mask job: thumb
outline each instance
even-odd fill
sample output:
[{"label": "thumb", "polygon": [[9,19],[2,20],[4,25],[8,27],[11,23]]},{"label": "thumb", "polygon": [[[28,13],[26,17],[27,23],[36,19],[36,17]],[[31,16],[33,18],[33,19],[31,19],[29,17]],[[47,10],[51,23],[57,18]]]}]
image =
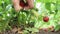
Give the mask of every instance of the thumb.
[{"label": "thumb", "polygon": [[12,0],[12,2],[16,11],[19,11],[21,9],[23,8],[19,5],[20,1],[19,3],[20,0]]}]

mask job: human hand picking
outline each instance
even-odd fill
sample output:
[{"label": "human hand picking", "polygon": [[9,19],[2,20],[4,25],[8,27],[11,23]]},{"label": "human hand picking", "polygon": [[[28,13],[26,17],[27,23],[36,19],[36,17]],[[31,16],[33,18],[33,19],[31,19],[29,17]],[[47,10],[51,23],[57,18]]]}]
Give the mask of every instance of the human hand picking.
[{"label": "human hand picking", "polygon": [[22,9],[26,9],[26,10],[30,9],[34,7],[34,0],[12,0],[12,2],[16,11],[18,11]]}]

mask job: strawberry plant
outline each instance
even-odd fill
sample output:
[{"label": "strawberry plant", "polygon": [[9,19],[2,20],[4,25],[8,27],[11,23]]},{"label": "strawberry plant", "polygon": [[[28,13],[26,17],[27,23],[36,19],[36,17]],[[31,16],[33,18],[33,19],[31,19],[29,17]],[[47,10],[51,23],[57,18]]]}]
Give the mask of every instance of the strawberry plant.
[{"label": "strawberry plant", "polygon": [[[60,24],[60,17],[59,19],[60,15],[59,16],[60,12],[60,0],[35,0],[34,3],[34,8],[33,9],[25,10],[23,9],[18,12],[16,12],[14,8],[11,0],[0,0],[0,32],[3,31],[5,31],[7,29],[14,29],[12,28],[16,26],[18,29],[20,27],[23,31],[24,29],[24,33],[28,33],[39,32],[37,31],[41,29],[47,32],[48,31],[56,31],[60,30],[60,26],[59,28]],[[23,1],[21,1],[20,6],[24,7],[28,4]]]}]

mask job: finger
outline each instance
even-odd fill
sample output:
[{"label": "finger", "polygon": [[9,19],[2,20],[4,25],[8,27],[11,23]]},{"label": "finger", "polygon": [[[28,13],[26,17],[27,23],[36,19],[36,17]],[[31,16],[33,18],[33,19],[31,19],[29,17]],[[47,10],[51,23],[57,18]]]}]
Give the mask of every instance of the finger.
[{"label": "finger", "polygon": [[23,7],[20,7],[19,2],[21,0],[12,0],[12,2],[16,11],[18,11]]},{"label": "finger", "polygon": [[25,6],[24,9],[24,10],[28,10],[29,8],[29,6]]},{"label": "finger", "polygon": [[34,7],[34,0],[27,0],[28,4],[29,7],[32,8]]}]

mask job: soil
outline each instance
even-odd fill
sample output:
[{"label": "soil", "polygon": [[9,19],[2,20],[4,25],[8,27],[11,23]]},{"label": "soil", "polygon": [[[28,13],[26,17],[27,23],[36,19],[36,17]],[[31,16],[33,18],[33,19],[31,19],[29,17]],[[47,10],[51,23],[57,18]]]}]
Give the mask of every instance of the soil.
[{"label": "soil", "polygon": [[[40,31],[33,34],[60,34],[60,30],[59,32],[47,32],[40,30]],[[10,31],[6,31],[1,33],[0,34],[22,34],[20,30],[20,33],[17,32],[19,31],[14,32],[9,30]]]}]

